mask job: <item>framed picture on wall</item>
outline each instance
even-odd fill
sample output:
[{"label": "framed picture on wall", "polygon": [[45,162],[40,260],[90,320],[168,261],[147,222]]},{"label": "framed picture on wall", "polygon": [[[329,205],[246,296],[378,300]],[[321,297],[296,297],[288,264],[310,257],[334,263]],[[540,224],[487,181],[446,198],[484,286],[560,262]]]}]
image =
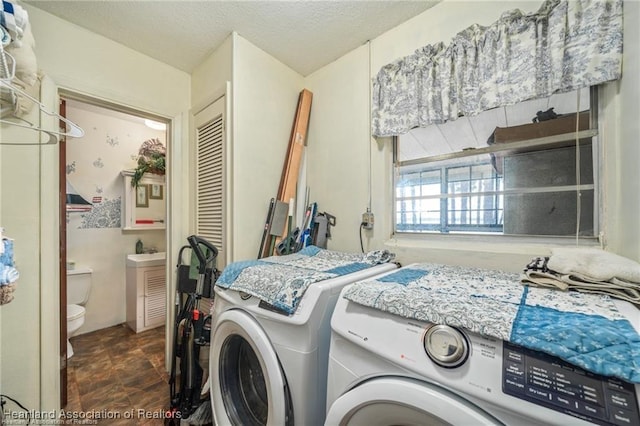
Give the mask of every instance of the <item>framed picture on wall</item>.
[{"label": "framed picture on wall", "polygon": [[159,184],[151,184],[150,187],[151,187],[149,199],[156,199],[160,200],[163,199],[163,185]]},{"label": "framed picture on wall", "polygon": [[148,207],[149,203],[149,190],[148,185],[144,184],[140,184],[136,189],[136,207]]}]

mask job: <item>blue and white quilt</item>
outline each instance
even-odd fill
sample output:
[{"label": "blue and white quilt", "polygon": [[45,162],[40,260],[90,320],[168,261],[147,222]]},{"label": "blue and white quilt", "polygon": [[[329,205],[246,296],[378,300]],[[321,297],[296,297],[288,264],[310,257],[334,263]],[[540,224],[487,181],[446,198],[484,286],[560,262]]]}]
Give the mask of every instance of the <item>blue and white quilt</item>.
[{"label": "blue and white quilt", "polygon": [[254,260],[235,262],[227,265],[215,284],[219,287],[247,293],[267,302],[282,311],[290,315],[294,313],[306,289],[313,283],[363,270],[390,261],[394,258],[393,254],[385,250],[356,254],[333,251],[319,248],[315,246],[309,246],[296,253],[282,256],[275,256]]},{"label": "blue and white quilt", "polygon": [[619,378],[632,383],[640,383],[640,337],[632,325],[618,310],[609,296],[522,286],[520,274],[471,268],[430,264],[420,264],[406,267],[379,278],[361,281],[347,287],[342,295],[348,300],[407,318],[457,327],[553,355],[593,373]]}]

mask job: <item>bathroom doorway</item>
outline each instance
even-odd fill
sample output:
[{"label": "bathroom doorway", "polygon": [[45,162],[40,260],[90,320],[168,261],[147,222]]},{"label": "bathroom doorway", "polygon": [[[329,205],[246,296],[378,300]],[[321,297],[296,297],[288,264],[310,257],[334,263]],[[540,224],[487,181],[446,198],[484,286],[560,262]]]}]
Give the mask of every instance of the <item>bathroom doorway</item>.
[{"label": "bathroom doorway", "polygon": [[[61,407],[67,404],[67,319],[68,271],[78,268],[91,270],[91,291],[84,307],[84,323],[72,335],[79,335],[125,323],[127,314],[126,281],[127,255],[134,254],[141,243],[143,252],[167,252],[168,195],[170,188],[165,178],[169,162],[167,157],[171,120],[70,93],[62,93],[60,113],[84,129],[84,138],[61,140],[59,155],[60,199],[60,289]],[[140,199],[133,198],[134,207],[140,213],[153,210],[154,224],[150,226],[130,226],[125,217],[127,192],[132,190],[129,176],[137,169],[141,159],[156,165],[149,173],[153,173],[155,185],[139,184]]]}]

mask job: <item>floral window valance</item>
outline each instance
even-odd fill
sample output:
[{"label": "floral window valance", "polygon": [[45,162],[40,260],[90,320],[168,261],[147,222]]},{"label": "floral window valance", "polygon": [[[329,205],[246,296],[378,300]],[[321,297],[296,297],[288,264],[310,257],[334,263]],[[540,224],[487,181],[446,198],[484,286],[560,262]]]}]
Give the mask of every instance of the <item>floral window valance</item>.
[{"label": "floral window valance", "polygon": [[405,133],[411,129],[456,119],[461,116],[471,116],[492,108],[514,104],[525,100],[549,96],[621,78],[622,52],[622,0],[546,0],[537,12],[527,15],[518,10],[506,11],[498,21],[488,27],[475,24],[456,35],[450,45],[438,44],[425,46],[411,55],[384,66],[373,80],[372,131],[374,136],[391,136]]}]

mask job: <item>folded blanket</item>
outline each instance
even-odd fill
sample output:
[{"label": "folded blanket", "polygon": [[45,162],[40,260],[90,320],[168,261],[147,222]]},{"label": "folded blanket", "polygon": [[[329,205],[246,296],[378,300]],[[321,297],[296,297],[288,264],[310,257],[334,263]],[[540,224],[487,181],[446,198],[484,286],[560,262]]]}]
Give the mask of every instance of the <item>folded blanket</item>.
[{"label": "folded blanket", "polygon": [[583,276],[568,274],[560,274],[550,270],[546,272],[533,270],[525,270],[521,283],[541,287],[545,287],[564,291],[573,290],[581,292],[592,293],[605,294],[618,299],[628,301],[640,307],[640,285],[636,283],[631,283],[616,279],[615,278],[608,282],[603,282],[591,281]]},{"label": "folded blanket", "polygon": [[7,238],[3,238],[1,242],[3,246],[3,250],[0,254],[0,265],[10,266],[14,266],[14,244],[12,239]]},{"label": "folded blanket", "polygon": [[591,372],[640,384],[640,336],[628,320],[620,313],[611,299],[605,295],[587,294],[573,291],[561,292],[544,288],[532,288],[520,285],[520,275],[506,272],[432,264],[420,264],[406,267],[379,278],[361,281],[346,287],[342,296],[351,301],[400,316],[433,323],[453,326],[553,355]]},{"label": "folded blanket", "polygon": [[[20,118],[28,114],[33,108],[35,104],[23,94],[9,88],[1,84],[0,89],[0,107],[2,107],[2,111],[0,114],[0,118],[13,117]],[[26,84],[21,80],[16,77],[11,80],[11,87],[19,89],[23,91],[28,95],[36,99],[39,95],[40,84],[30,86]]]},{"label": "folded blanket", "polygon": [[0,286],[4,286],[13,283],[17,281],[19,277],[19,272],[15,267],[9,266],[0,265]]},{"label": "folded blanket", "polygon": [[345,253],[323,249],[313,246],[309,246],[296,253],[283,256],[273,256],[257,260],[235,262],[228,265],[216,282],[216,286],[227,289],[248,293],[270,304],[289,315],[294,313],[307,288],[314,283],[366,269],[381,263],[387,263],[395,257],[387,251],[376,251],[363,254],[357,254]]},{"label": "folded blanket", "polygon": [[[31,111],[35,104],[29,97],[36,99],[39,97],[40,79],[35,52],[35,42],[29,25],[26,26],[20,43],[12,42],[0,49],[0,78],[10,79],[10,83],[0,84],[0,118],[11,117],[23,117]],[[0,26],[3,31],[8,34],[5,28]]]},{"label": "folded blanket", "polygon": [[634,261],[610,252],[595,248],[570,247],[552,249],[547,266],[551,270],[563,274],[570,274],[580,276],[593,281],[609,281],[614,278],[629,282],[640,283],[640,264]]},{"label": "folded blanket", "polygon": [[0,0],[0,25],[8,31],[14,42],[19,44],[25,29],[28,23],[28,12],[18,4],[8,0]]}]

